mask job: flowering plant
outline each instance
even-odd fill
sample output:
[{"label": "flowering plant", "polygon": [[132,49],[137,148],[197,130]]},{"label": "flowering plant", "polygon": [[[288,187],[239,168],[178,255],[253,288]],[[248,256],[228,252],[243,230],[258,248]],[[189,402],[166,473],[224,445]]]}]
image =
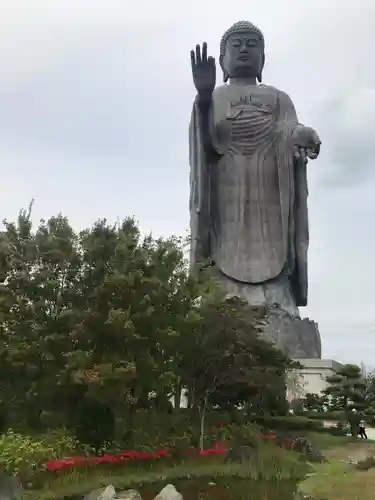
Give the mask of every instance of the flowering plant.
[{"label": "flowering plant", "polygon": [[[54,472],[79,467],[96,464],[117,464],[132,461],[146,461],[157,460],[164,457],[171,457],[171,452],[167,449],[161,449],[154,452],[140,451],[133,450],[121,452],[115,455],[113,454],[105,454],[99,457],[93,457],[77,456],[68,458],[56,459],[48,461],[44,466],[45,470]],[[183,454],[187,455],[198,455],[202,456],[219,455],[225,455],[228,450],[217,443],[214,447],[200,451],[193,449],[184,450]]]},{"label": "flowering plant", "polygon": [[[68,470],[74,468],[97,464],[117,464],[125,462],[146,461],[158,460],[164,457],[171,457],[172,455],[169,449],[161,449],[154,452],[140,451],[133,450],[121,452],[115,455],[107,453],[101,456],[95,457],[77,456],[68,458],[56,459],[48,461],[44,466],[44,470],[54,472]],[[199,456],[223,456],[227,454],[228,450],[226,443],[220,442],[216,442],[213,447],[202,450],[192,449],[187,449],[182,452],[183,455],[188,456],[194,455]],[[268,439],[275,439],[275,435],[259,435],[253,437]]]}]

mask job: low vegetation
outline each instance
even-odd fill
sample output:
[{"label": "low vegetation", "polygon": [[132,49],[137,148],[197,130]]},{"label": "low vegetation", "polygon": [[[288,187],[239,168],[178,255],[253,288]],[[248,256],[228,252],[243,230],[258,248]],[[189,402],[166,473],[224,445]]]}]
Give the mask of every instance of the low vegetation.
[{"label": "low vegetation", "polygon": [[112,483],[118,489],[132,488],[164,482],[175,482],[187,478],[204,479],[208,482],[224,478],[245,479],[251,481],[291,481],[295,484],[301,479],[308,470],[306,464],[298,462],[298,454],[284,451],[272,444],[263,444],[253,458],[245,463],[225,463],[224,458],[216,457],[202,457],[198,459],[176,460],[144,465],[127,464],[116,468],[102,468],[75,470],[55,476],[51,475],[44,481],[42,488],[30,490],[26,493],[25,498],[32,499],[61,499],[65,497],[79,497],[92,490]]},{"label": "low vegetation", "polygon": [[355,440],[345,443],[341,442],[340,446],[334,446],[325,450],[328,462],[316,465],[314,473],[305,479],[299,486],[301,492],[309,497],[319,500],[368,500],[373,499],[373,493],[375,489],[375,461],[372,456],[375,455],[375,443]]}]

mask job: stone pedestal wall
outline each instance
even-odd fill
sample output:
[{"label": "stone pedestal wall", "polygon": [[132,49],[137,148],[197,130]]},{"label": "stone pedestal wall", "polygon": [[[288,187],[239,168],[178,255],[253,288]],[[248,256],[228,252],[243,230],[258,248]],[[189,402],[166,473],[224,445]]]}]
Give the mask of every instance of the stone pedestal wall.
[{"label": "stone pedestal wall", "polygon": [[283,310],[279,308],[275,308],[270,312],[268,325],[264,333],[265,338],[273,343],[286,354],[291,358],[308,359],[314,358],[321,359],[321,339],[317,323],[307,318],[302,319],[298,318],[293,318]]}]

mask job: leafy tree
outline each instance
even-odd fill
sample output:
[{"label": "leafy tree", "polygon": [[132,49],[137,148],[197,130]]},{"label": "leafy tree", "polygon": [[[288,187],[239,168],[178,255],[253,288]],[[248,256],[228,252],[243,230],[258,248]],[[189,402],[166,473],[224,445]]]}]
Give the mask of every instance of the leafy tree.
[{"label": "leafy tree", "polygon": [[30,212],[21,211],[17,223],[4,222],[6,230],[0,234],[0,272],[3,283],[0,290],[0,397],[12,410],[13,420],[27,419],[29,425],[39,426],[42,413],[58,414],[65,423],[83,397],[93,398],[116,409],[129,410],[147,405],[151,393],[160,400],[168,400],[174,389],[177,381],[175,349],[192,304],[200,294],[199,287],[189,274],[184,256],[184,242],[176,238],[154,240],[150,235],[142,238],[134,220],[129,218],[116,225],[110,225],[105,220],[99,221],[90,229],[76,233],[62,215],[41,222],[33,233]]},{"label": "leafy tree", "polygon": [[326,395],[320,395],[313,393],[307,393],[301,401],[304,409],[308,411],[312,411],[323,412],[328,408],[329,404],[329,397]]},{"label": "leafy tree", "polygon": [[375,416],[375,371],[367,371],[363,366],[362,368],[363,377],[365,385],[365,401],[366,405],[365,407],[365,411],[367,415]]},{"label": "leafy tree", "polygon": [[200,422],[200,447],[203,449],[205,413],[210,406],[218,406],[228,408],[232,406],[252,402],[257,411],[267,392],[277,380],[282,380],[290,361],[283,354],[258,336],[259,330],[264,326],[266,311],[260,308],[250,308],[238,299],[206,301],[202,304],[198,313],[191,325],[192,329],[188,342],[179,353],[181,377],[191,396],[191,406],[198,411]]},{"label": "leafy tree", "polygon": [[[77,233],[61,214],[32,227],[31,209],[27,211],[21,211],[16,222],[4,222],[5,229],[0,234],[0,401],[5,406],[8,424],[24,422],[28,427],[38,428],[48,421],[50,426],[73,425],[79,434],[85,424],[84,414],[88,412],[106,422],[107,438],[113,438],[113,419],[125,413],[128,417],[127,427],[131,430],[136,410],[152,406],[166,411],[171,397],[179,392],[182,387],[188,387],[192,407],[199,411],[202,430],[201,439],[203,445],[204,415],[208,407],[228,408],[232,405],[246,405],[251,412],[275,412],[285,400],[285,373],[290,365],[288,359],[256,335],[262,329],[267,311],[246,306],[236,299],[225,301],[205,273],[190,275],[185,257],[185,241],[179,238],[155,239],[150,235],[142,237],[134,219],[128,218],[114,226],[105,220],[96,221],[93,227]],[[106,437],[91,434],[89,438],[98,446]],[[99,428],[91,421],[90,432]]]},{"label": "leafy tree", "polygon": [[292,401],[296,399],[302,399],[304,392],[304,388],[306,384],[304,380],[302,375],[296,370],[290,370],[286,378],[286,382],[288,397],[289,401]]},{"label": "leafy tree", "polygon": [[87,397],[79,402],[75,409],[73,422],[75,434],[80,443],[92,446],[98,452],[103,445],[112,442],[115,436],[115,420],[113,412],[109,406],[94,399]]},{"label": "leafy tree", "polygon": [[366,396],[365,391],[366,385],[359,366],[351,364],[346,364],[334,375],[326,379],[329,384],[328,388],[323,393],[330,398],[330,407],[334,410],[339,410],[348,411],[354,408],[357,410],[361,410],[365,408],[366,404]]},{"label": "leafy tree", "polygon": [[0,365],[1,399],[18,414],[16,418],[26,417],[31,425],[38,425],[40,415],[43,409],[48,411],[51,405],[61,397],[58,376],[65,366],[64,354],[69,343],[70,317],[66,312],[68,308],[65,297],[70,296],[74,288],[80,261],[80,257],[76,248],[76,236],[68,224],[66,219],[60,216],[52,218],[47,223],[43,221],[34,235],[31,230],[30,212],[21,211],[17,223],[5,223],[5,230],[0,237],[0,272],[3,282],[0,291]]}]

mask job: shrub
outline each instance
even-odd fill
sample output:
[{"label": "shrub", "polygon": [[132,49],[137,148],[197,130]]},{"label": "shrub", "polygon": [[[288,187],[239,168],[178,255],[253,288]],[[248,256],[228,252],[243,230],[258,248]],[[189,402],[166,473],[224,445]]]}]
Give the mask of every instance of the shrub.
[{"label": "shrub", "polygon": [[263,424],[264,427],[269,429],[297,431],[320,431],[324,427],[322,422],[318,420],[309,419],[305,417],[301,416],[295,416],[275,417],[269,416],[271,417],[266,417],[258,418],[257,421],[258,423]]},{"label": "shrub", "polygon": [[278,448],[273,442],[265,441],[260,444],[260,452],[255,454],[256,462],[255,467],[259,472],[258,479],[262,479],[267,480],[271,479],[294,478],[303,477],[307,471],[305,466],[298,461],[298,454],[291,451],[286,452],[285,450]]},{"label": "shrub", "polygon": [[[171,414],[150,410],[138,410],[132,414],[117,421],[117,441],[122,449],[157,449],[163,447],[178,447],[180,442],[184,448],[199,446],[200,423],[196,410],[181,409]],[[237,434],[258,435],[262,433],[259,425],[249,421],[249,417],[242,411],[238,410],[232,412],[210,411],[205,417],[204,443],[207,448],[217,441],[231,441],[233,432]]]},{"label": "shrub", "polygon": [[74,453],[77,448],[77,443],[74,438],[64,431],[52,431],[43,436],[27,436],[8,430],[6,433],[0,436],[0,460],[5,471],[11,474],[15,474],[28,478],[37,471],[42,469],[46,460],[56,458]]},{"label": "shrub", "polygon": [[375,426],[375,416],[371,414],[366,414],[365,416],[364,414],[364,419],[370,427],[371,426]]},{"label": "shrub", "polygon": [[372,408],[368,408],[362,413],[350,413],[349,415],[343,411],[338,411],[316,412],[304,412],[303,415],[305,417],[316,420],[323,420],[330,421],[328,420],[339,421],[343,422],[354,419],[359,421],[363,418],[370,426],[375,425],[375,416],[373,413],[374,410]]},{"label": "shrub", "polygon": [[199,434],[199,421],[194,422],[189,411],[181,411],[172,415],[152,410],[138,410],[132,414],[127,416],[122,422],[117,424],[122,430],[119,433],[118,441],[122,449],[128,448],[141,449],[157,449],[163,447],[180,447],[181,443],[183,447],[197,446]]},{"label": "shrub", "polygon": [[233,446],[252,446],[256,440],[256,436],[261,435],[261,427],[255,424],[238,425],[234,424],[231,424],[226,426],[214,427],[209,433],[209,440],[213,442],[223,441],[227,442],[231,441]]},{"label": "shrub", "polygon": [[[180,409],[172,414],[151,410],[138,410],[117,421],[117,441],[122,449],[158,449],[162,447],[175,448],[182,446],[186,448],[199,446],[199,440],[200,422],[196,410]],[[218,440],[229,440],[232,426],[241,427],[243,418],[240,412],[230,414],[225,412],[209,411],[205,417],[204,445],[208,447]],[[241,422],[236,425],[233,420]]]},{"label": "shrub", "polygon": [[309,411],[311,412],[306,412],[302,415],[306,418],[312,419],[329,420],[337,420],[337,421],[345,419],[345,415],[344,411],[325,411],[317,412]]},{"label": "shrub", "polygon": [[74,415],[74,428],[76,438],[82,443],[90,446],[98,451],[103,447],[105,443],[109,443],[113,441],[115,436],[115,421],[113,413],[109,406],[93,399],[89,398],[83,398],[77,406]]},{"label": "shrub", "polygon": [[347,435],[347,430],[344,428],[339,428],[335,426],[336,427],[330,427],[319,430],[319,433],[327,434],[333,436],[340,436],[342,437]]}]

